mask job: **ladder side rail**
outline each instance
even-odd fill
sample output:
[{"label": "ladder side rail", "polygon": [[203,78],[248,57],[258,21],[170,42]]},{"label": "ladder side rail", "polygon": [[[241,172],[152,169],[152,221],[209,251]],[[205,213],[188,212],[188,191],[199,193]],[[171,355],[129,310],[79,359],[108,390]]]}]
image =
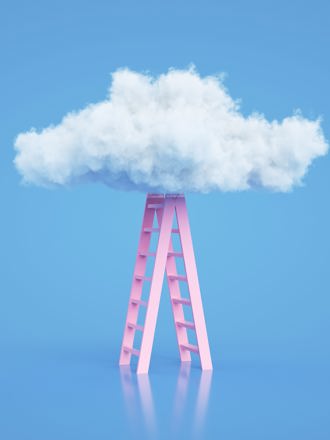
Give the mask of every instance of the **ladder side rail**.
[{"label": "ladder side rail", "polygon": [[119,364],[122,365],[129,365],[131,360],[132,353],[124,350],[124,347],[133,348],[134,337],[135,333],[134,329],[128,327],[129,323],[136,324],[138,318],[139,308],[138,304],[133,304],[131,299],[141,299],[142,293],[143,282],[135,278],[138,275],[144,275],[146,269],[147,259],[140,256],[139,254],[141,251],[146,252],[148,251],[151,239],[151,234],[143,231],[145,227],[152,228],[155,213],[155,209],[148,208],[148,204],[152,203],[156,200],[153,197],[147,196],[146,201],[140,235],[132,282],[124,330]]},{"label": "ladder side rail", "polygon": [[160,300],[166,265],[174,211],[174,201],[170,199],[165,199],[160,228],[159,237],[154,265],[154,268],[151,283],[148,305],[145,320],[144,330],[142,338],[140,353],[137,370],[137,374],[145,374],[148,372],[157,319]]},{"label": "ladder side rail", "polygon": [[191,303],[200,358],[201,364],[203,370],[212,370],[212,363],[204,314],[198,277],[190,229],[185,199],[183,197],[176,200],[176,208],[178,224],[183,255]]}]

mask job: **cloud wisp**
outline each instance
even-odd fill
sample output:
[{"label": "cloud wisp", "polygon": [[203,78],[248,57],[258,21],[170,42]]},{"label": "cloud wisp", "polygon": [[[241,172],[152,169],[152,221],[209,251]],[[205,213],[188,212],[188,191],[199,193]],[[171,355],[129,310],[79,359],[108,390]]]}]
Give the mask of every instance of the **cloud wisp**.
[{"label": "cloud wisp", "polygon": [[320,120],[309,120],[296,113],[279,121],[269,121],[261,114],[252,114],[246,117],[241,113],[238,103],[232,99],[218,76],[201,77],[194,69],[182,70],[171,70],[157,77],[139,73],[126,69],[121,69],[112,74],[112,82],[107,99],[66,115],[58,125],[51,125],[39,132],[33,129],[18,135],[15,141],[16,156],[15,163],[25,182],[45,186],[70,185],[85,182],[101,182],[114,188],[129,190],[176,192],[190,191],[205,192],[216,190],[225,191],[245,190],[257,187],[278,191],[288,191],[294,186],[300,184],[314,158],[327,154],[328,146],[321,129]]}]

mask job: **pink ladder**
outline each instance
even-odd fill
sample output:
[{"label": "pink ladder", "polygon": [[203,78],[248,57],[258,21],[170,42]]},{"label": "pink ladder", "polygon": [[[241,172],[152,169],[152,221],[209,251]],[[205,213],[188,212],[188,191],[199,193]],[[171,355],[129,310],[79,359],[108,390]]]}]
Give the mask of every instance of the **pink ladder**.
[{"label": "pink ladder", "polygon": [[[146,202],[134,272],[120,357],[120,365],[130,365],[132,355],[138,357],[137,374],[148,373],[153,342],[164,276],[166,270],[180,357],[182,361],[191,361],[191,352],[198,353],[203,370],[212,370],[212,364],[200,290],[185,199],[184,195],[178,194],[148,194]],[[154,253],[149,250],[152,239],[152,234],[159,234],[157,248]],[[176,258],[183,258],[185,274],[178,274],[177,269]],[[174,249],[172,234],[179,234],[181,246],[180,251]],[[148,258],[155,258],[151,277],[146,276]],[[139,350],[134,347],[134,340],[137,332],[142,332],[142,338]],[[189,342],[188,330],[195,331],[197,343],[193,344]],[[182,295],[181,283],[187,283],[189,293],[186,296]],[[144,324],[140,323],[140,315],[141,308],[146,308]],[[144,283],[150,283],[148,298],[144,298],[145,290]],[[187,313],[190,307],[192,320],[185,320],[185,309]],[[176,215],[177,227],[173,228],[173,221]],[[156,228],[154,224],[155,217],[158,223]]]}]

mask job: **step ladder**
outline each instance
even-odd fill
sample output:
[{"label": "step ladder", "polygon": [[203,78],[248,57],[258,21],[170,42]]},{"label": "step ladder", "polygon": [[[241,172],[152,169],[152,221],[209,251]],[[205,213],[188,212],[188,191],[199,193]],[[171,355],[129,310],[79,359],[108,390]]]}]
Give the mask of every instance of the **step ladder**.
[{"label": "step ladder", "polygon": [[[137,374],[144,374],[148,372],[164,276],[166,271],[180,357],[182,362],[191,361],[191,353],[198,353],[202,370],[212,370],[212,364],[197,272],[184,194],[148,194],[145,207],[128,308],[120,356],[120,365],[130,365],[132,356],[138,357]],[[155,252],[149,250],[153,234],[158,234],[157,248]],[[173,234],[179,234],[181,250],[175,250],[173,243]],[[146,276],[147,264],[150,258],[154,258],[152,276]],[[183,259],[185,274],[178,274],[176,259]],[[138,331],[142,335],[140,349],[133,346]],[[189,343],[189,330],[195,332],[196,344]],[[186,296],[182,295],[183,290],[179,283],[186,283],[188,288]],[[139,322],[141,307],[145,309],[144,323]],[[188,308],[193,319],[188,320],[184,317],[189,313]],[[177,227],[173,227],[173,222],[176,218]],[[144,299],[145,289],[148,293],[148,297]],[[149,283],[147,290],[144,283]],[[155,218],[158,225],[154,225]]]}]

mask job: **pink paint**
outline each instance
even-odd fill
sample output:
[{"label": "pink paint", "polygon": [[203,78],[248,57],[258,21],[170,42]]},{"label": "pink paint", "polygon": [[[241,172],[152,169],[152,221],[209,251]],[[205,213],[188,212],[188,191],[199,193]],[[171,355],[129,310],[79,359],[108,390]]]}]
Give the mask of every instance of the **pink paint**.
[{"label": "pink paint", "polygon": [[[196,266],[185,199],[183,195],[148,194],[146,202],[134,272],[130,297],[120,357],[120,365],[129,365],[132,355],[139,357],[137,369],[138,374],[148,373],[160,300],[165,272],[167,277],[178,344],[181,361],[191,361],[191,352],[198,353],[203,370],[212,370],[212,364]],[[146,277],[147,258],[155,258],[152,277]],[[156,252],[150,252],[149,248],[152,234],[159,234]],[[173,250],[172,234],[179,234],[181,245],[181,251]],[[150,283],[148,302],[141,299],[143,283]],[[184,260],[185,274],[178,274],[176,261],[179,257]],[[139,307],[146,307],[145,323],[138,323],[138,317]],[[142,332],[142,341],[140,347],[133,347],[135,332]],[[189,292],[189,298],[181,296],[180,283],[187,283]],[[197,345],[190,344],[188,336],[188,329],[196,333]],[[191,307],[193,320],[189,321],[185,318],[184,307]],[[176,215],[178,227],[173,229],[173,220]],[[153,225],[155,216],[158,222],[158,228]]]}]

